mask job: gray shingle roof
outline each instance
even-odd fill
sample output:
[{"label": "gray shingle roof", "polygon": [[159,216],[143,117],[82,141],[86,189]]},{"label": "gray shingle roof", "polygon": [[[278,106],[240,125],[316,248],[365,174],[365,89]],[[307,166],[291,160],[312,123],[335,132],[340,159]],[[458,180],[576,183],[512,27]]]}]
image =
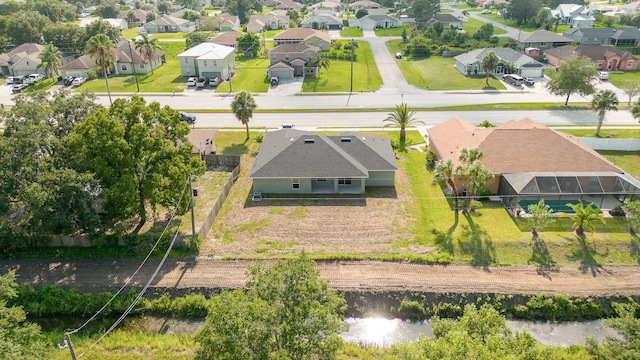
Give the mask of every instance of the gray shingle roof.
[{"label": "gray shingle roof", "polygon": [[528,67],[534,66],[537,67],[542,67],[543,65],[532,58],[510,48],[488,48],[484,49],[477,49],[457,56],[454,58],[464,64],[472,64],[476,62],[481,62],[486,54],[493,51],[500,60],[511,63],[519,67],[529,63]]},{"label": "gray shingle roof", "polygon": [[546,30],[541,30],[530,33],[528,36],[521,40],[521,42],[568,42],[568,43],[572,42],[572,39],[568,38]]},{"label": "gray shingle roof", "polygon": [[267,133],[253,168],[250,173],[250,178],[368,178],[368,171],[397,170],[394,154],[388,139],[380,137],[365,137],[353,134],[338,136],[320,136],[309,132],[287,129],[284,129]]}]

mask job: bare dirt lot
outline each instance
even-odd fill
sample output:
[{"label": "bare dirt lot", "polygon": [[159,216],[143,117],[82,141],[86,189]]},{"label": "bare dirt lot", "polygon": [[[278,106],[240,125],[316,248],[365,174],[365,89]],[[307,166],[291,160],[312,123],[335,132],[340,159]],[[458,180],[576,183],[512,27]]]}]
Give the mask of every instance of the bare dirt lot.
[{"label": "bare dirt lot", "polygon": [[[312,254],[389,254],[409,251],[406,247],[398,249],[397,245],[399,241],[413,238],[411,231],[414,224],[408,208],[411,206],[408,176],[400,169],[396,174],[396,188],[380,188],[367,193],[365,197],[339,198],[264,198],[259,203],[250,200],[251,181],[247,176],[248,170],[244,170],[226,201],[225,206],[217,218],[201,252],[202,256],[220,256],[246,258],[283,256],[298,253],[303,250]],[[412,247],[411,253],[426,253],[434,249],[430,247]],[[251,169],[252,159],[243,164],[243,169]]]}]

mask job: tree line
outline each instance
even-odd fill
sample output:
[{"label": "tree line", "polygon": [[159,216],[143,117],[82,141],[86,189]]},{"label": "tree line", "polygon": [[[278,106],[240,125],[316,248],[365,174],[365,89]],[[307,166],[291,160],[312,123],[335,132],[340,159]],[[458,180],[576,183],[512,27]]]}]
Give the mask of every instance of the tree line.
[{"label": "tree line", "polygon": [[[106,231],[125,232],[132,230],[122,226],[125,221],[134,220],[137,224],[135,231],[139,230],[151,215],[155,216],[161,208],[172,210],[187,190],[185,186],[189,174],[202,174],[206,168],[201,160],[190,156],[192,145],[185,139],[190,129],[175,110],[155,102],[148,104],[141,97],[135,96],[129,100],[117,99],[109,109],[96,105],[94,95],[59,92],[51,94],[35,92],[17,96],[13,108],[0,112],[0,120],[5,126],[0,142],[0,241],[3,252],[40,246],[47,243],[51,235],[85,234],[90,239],[100,238]],[[186,208],[184,200],[177,212],[184,212]]]}]

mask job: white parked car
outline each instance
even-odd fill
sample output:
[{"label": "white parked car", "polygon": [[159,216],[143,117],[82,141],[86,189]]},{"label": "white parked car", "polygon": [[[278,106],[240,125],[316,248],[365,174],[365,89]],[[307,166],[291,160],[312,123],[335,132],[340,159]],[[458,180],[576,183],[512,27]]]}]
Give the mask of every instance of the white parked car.
[{"label": "white parked car", "polygon": [[14,77],[12,76],[10,76],[6,78],[5,81],[6,84],[13,84],[14,82]]},{"label": "white parked car", "polygon": [[72,86],[79,86],[86,82],[86,78],[82,77],[76,77],[72,82]]},{"label": "white parked car", "polygon": [[484,10],[480,13],[483,14],[491,14],[492,12],[491,10],[487,9]]},{"label": "white parked car", "polygon": [[198,78],[194,77],[190,77],[187,82],[187,86],[196,86],[196,85]]},{"label": "white parked car", "polygon": [[609,79],[608,72],[604,71],[599,71],[599,78],[602,80],[607,80]]},{"label": "white parked car", "polygon": [[39,82],[45,79],[43,75],[39,74],[30,74],[25,80],[26,83],[29,84],[34,84]]}]

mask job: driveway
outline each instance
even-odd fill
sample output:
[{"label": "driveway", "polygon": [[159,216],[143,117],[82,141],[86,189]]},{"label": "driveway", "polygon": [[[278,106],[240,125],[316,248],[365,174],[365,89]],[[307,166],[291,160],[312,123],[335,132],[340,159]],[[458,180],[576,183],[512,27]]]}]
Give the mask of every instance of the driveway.
[{"label": "driveway", "polygon": [[303,78],[301,77],[294,77],[294,79],[281,79],[278,85],[270,85],[268,91],[267,95],[283,95],[281,96],[290,95],[294,95],[298,94],[302,92]]}]

